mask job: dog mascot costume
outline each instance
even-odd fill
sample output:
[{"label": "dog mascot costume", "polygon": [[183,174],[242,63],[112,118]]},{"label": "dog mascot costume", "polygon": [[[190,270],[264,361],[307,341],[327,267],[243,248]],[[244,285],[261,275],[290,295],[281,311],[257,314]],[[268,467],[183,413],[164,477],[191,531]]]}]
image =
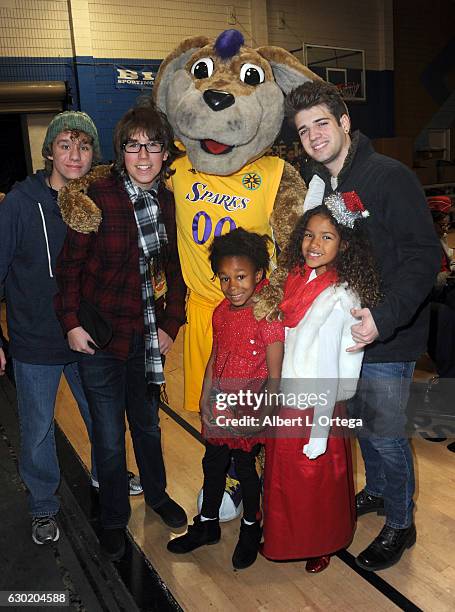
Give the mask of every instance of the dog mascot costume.
[{"label": "dog mascot costume", "polygon": [[[268,46],[253,49],[245,45],[242,34],[236,30],[226,30],[214,41],[205,37],[196,37],[184,40],[161,64],[154,86],[153,95],[158,107],[166,113],[178,139],[187,153],[174,163],[175,173],[169,181],[175,197],[178,245],[184,279],[189,289],[184,347],[185,409],[198,411],[203,377],[212,346],[212,312],[223,298],[208,261],[208,248],[213,238],[240,226],[247,230],[269,235],[282,250],[298,217],[302,212],[306,190],[304,182],[293,167],[279,158],[265,154],[279,133],[283,119],[284,95],[303,82],[319,78],[284,49]],[[255,313],[259,318],[265,314],[257,303]],[[274,283],[273,277],[268,292],[273,291]],[[280,278],[275,280],[278,292]]]}]

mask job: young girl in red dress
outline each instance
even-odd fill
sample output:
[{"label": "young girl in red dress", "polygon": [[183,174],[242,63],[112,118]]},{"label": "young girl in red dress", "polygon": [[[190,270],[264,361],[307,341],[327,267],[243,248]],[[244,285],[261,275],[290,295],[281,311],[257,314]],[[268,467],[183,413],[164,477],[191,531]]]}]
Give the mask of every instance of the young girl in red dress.
[{"label": "young girl in red dress", "polygon": [[[354,191],[348,194],[336,193],[325,200],[323,204],[305,212],[293,232],[281,262],[288,271],[283,300],[279,306],[286,329],[285,353],[283,362],[281,388],[287,400],[280,414],[284,417],[302,416],[304,426],[310,421],[310,426],[286,432],[277,431],[275,437],[267,439],[264,488],[264,556],[273,560],[307,559],[306,570],[312,572],[321,571],[327,567],[332,553],[347,546],[352,539],[355,525],[355,510],[350,441],[341,431],[329,433],[333,418],[344,414],[343,401],[354,395],[363,355],[361,351],[347,351],[353,344],[350,327],[357,322],[351,313],[352,308],[373,306],[379,298],[379,282],[369,244],[362,230],[363,217],[368,215]],[[318,399],[311,408],[290,398],[295,391],[316,392]]]},{"label": "young girl in red dress", "polygon": [[[260,519],[260,482],[256,468],[256,458],[262,439],[253,433],[261,428],[260,424],[262,411],[257,409],[257,400],[241,398],[240,391],[259,394],[265,390],[272,393],[278,391],[283,355],[284,329],[281,322],[255,321],[252,310],[255,293],[263,286],[269,265],[268,238],[239,228],[214,240],[210,252],[211,268],[218,278],[225,298],[213,313],[213,348],[206,370],[200,404],[206,450],[202,463],[204,476],[202,509],[186,534],[169,542],[168,550],[174,553],[187,553],[205,544],[215,544],[220,540],[219,511],[225,487],[226,474],[232,454],[241,488],[244,510],[239,539],[232,558],[233,566],[238,570],[252,565],[256,559],[262,534]],[[233,410],[228,405],[228,394],[239,400]],[[233,422],[234,417],[240,419],[243,414],[245,423],[242,427]],[[258,421],[257,425],[251,421],[252,417]]]}]

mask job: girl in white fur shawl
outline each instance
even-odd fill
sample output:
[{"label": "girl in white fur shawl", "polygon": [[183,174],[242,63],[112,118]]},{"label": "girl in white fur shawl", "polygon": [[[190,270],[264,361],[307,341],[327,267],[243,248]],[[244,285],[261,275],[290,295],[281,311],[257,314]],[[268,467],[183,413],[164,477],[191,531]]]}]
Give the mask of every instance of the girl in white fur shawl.
[{"label": "girl in white fur shawl", "polygon": [[283,300],[278,307],[286,327],[285,353],[282,374],[282,389],[286,404],[280,413],[281,418],[291,418],[295,429],[277,427],[267,441],[264,489],[264,555],[272,560],[307,559],[306,570],[318,573],[328,566],[331,553],[347,546],[352,539],[355,523],[355,513],[350,440],[334,422],[344,415],[344,401],[354,396],[364,351],[347,351],[353,344],[350,327],[357,322],[350,311],[359,307],[372,307],[379,299],[379,280],[370,246],[362,227],[367,214],[356,192],[331,195],[323,204],[306,211],[294,230],[288,247],[281,257],[280,264],[288,271]]}]

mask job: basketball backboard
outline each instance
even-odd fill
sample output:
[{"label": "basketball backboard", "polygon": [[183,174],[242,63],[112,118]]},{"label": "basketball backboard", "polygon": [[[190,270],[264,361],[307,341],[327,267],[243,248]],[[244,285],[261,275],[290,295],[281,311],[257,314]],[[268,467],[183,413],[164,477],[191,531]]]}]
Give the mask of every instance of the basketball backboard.
[{"label": "basketball backboard", "polygon": [[352,101],[366,101],[365,64],[365,54],[363,50],[324,46],[308,44],[304,43],[303,47],[304,63],[314,72],[320,76],[325,80],[332,83],[338,87],[342,93],[344,99]]}]

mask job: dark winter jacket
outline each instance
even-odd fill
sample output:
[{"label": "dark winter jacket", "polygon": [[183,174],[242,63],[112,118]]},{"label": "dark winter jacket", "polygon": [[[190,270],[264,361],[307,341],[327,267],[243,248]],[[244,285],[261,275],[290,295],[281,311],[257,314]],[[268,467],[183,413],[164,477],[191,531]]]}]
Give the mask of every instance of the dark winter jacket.
[{"label": "dark winter jacket", "polygon": [[7,320],[10,343],[9,350],[11,356],[26,363],[43,364],[62,364],[76,361],[75,353],[70,350],[53,308],[53,297],[57,290],[54,274],[56,260],[65,239],[67,227],[63,221],[56,201],[46,183],[44,170],[39,172],[16,185],[0,204],[0,294],[5,293],[7,305]]},{"label": "dark winter jacket", "polygon": [[[338,178],[337,191],[342,192],[355,191],[370,214],[365,223],[380,270],[384,299],[371,312],[379,332],[379,340],[366,347],[364,362],[378,363],[416,360],[426,349],[429,313],[426,299],[434,283],[440,264],[440,245],[435,233],[423,191],[414,173],[400,162],[375,152],[368,138],[357,132],[353,137],[352,145]],[[321,163],[310,162],[304,169],[304,177],[308,183],[315,172],[326,182],[325,196],[333,192],[329,172]]]}]

